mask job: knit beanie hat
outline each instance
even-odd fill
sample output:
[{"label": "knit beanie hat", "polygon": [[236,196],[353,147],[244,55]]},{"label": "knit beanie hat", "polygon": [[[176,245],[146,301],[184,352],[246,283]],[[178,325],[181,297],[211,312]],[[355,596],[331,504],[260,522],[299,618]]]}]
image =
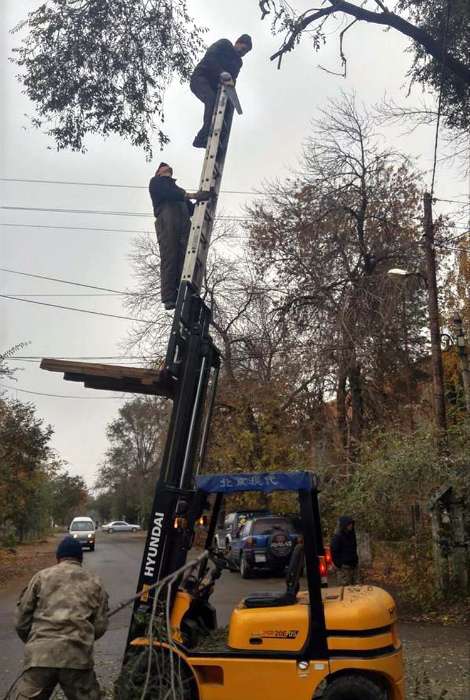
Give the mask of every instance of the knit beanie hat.
[{"label": "knit beanie hat", "polygon": [[252,48],[252,40],[251,36],[247,34],[243,34],[237,39],[235,43],[240,43],[246,46],[251,50]]},{"label": "knit beanie hat", "polygon": [[72,558],[81,561],[83,560],[83,553],[82,548],[79,541],[78,541],[71,536],[66,536],[59,544],[56,551],[56,555],[57,559]]},{"label": "knit beanie hat", "polygon": [[171,170],[171,166],[168,166],[170,165],[164,162],[161,162],[158,167],[156,171],[157,176],[159,172],[163,167],[169,167]]}]

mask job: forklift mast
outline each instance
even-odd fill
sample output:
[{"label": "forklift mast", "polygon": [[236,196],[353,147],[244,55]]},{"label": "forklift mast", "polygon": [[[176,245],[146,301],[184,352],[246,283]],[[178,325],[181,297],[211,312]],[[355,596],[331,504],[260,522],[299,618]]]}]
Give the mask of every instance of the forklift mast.
[{"label": "forklift mast", "polygon": [[[213,192],[213,197],[207,201],[198,203],[195,208],[166,358],[164,371],[174,384],[175,390],[169,428],[151,512],[147,537],[136,592],[144,591],[134,606],[134,613],[148,613],[152,606],[153,596],[150,587],[182,566],[192,545],[194,526],[203,504],[195,504],[194,480],[204,460],[220,364],[220,355],[210,335],[211,311],[200,296],[219,194],[235,108],[240,112],[238,100],[233,86],[221,83],[218,93],[200,181],[200,190]],[[134,615],[129,632],[128,645],[138,632],[138,624]]]}]

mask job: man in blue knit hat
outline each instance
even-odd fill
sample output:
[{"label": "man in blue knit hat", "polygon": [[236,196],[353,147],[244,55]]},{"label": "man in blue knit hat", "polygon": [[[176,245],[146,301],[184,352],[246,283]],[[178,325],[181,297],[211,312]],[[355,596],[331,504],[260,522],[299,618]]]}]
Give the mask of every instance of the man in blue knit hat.
[{"label": "man in blue knit hat", "polygon": [[21,595],[17,605],[16,630],[25,645],[24,671],[12,696],[17,699],[32,698],[43,700],[49,699],[59,684],[68,700],[98,700],[101,696],[100,688],[93,669],[93,642],[104,634],[108,625],[108,596],[97,576],[82,567],[83,556],[81,544],[68,535],[60,543],[56,551],[57,564],[35,574]]}]

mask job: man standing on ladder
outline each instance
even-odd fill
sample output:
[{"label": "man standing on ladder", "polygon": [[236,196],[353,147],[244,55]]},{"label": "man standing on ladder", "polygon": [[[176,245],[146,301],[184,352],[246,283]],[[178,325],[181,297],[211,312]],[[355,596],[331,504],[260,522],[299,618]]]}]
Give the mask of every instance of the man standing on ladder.
[{"label": "man standing on ladder", "polygon": [[190,84],[191,91],[204,103],[204,124],[192,143],[195,148],[206,148],[221,74],[228,72],[235,82],[243,64],[242,57],[252,50],[252,41],[250,35],[242,34],[233,45],[228,39],[221,39],[209,47],[205,55],[195,69],[192,76]]},{"label": "man standing on ladder", "polygon": [[161,275],[161,298],[166,310],[171,310],[175,308],[191,223],[190,219],[194,210],[194,205],[190,200],[206,201],[212,197],[211,193],[207,192],[187,193],[184,189],[177,186],[176,181],[173,177],[173,169],[166,163],[162,162],[159,166],[154,177],[150,180],[149,189],[154,209],[156,233],[160,251]]}]

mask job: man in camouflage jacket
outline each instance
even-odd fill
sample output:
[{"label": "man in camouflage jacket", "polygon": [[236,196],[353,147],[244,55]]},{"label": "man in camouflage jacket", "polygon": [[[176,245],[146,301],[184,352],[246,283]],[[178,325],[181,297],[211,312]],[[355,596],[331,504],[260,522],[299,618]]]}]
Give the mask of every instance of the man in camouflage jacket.
[{"label": "man in camouflage jacket", "polygon": [[83,555],[81,545],[71,537],[66,537],[59,545],[57,551],[57,564],[35,574],[21,595],[17,605],[16,630],[25,645],[24,672],[17,684],[13,697],[18,700],[25,698],[49,699],[58,683],[68,700],[99,700],[101,693],[93,668],[93,642],[104,634],[108,625],[108,597],[98,577],[82,568]]}]

